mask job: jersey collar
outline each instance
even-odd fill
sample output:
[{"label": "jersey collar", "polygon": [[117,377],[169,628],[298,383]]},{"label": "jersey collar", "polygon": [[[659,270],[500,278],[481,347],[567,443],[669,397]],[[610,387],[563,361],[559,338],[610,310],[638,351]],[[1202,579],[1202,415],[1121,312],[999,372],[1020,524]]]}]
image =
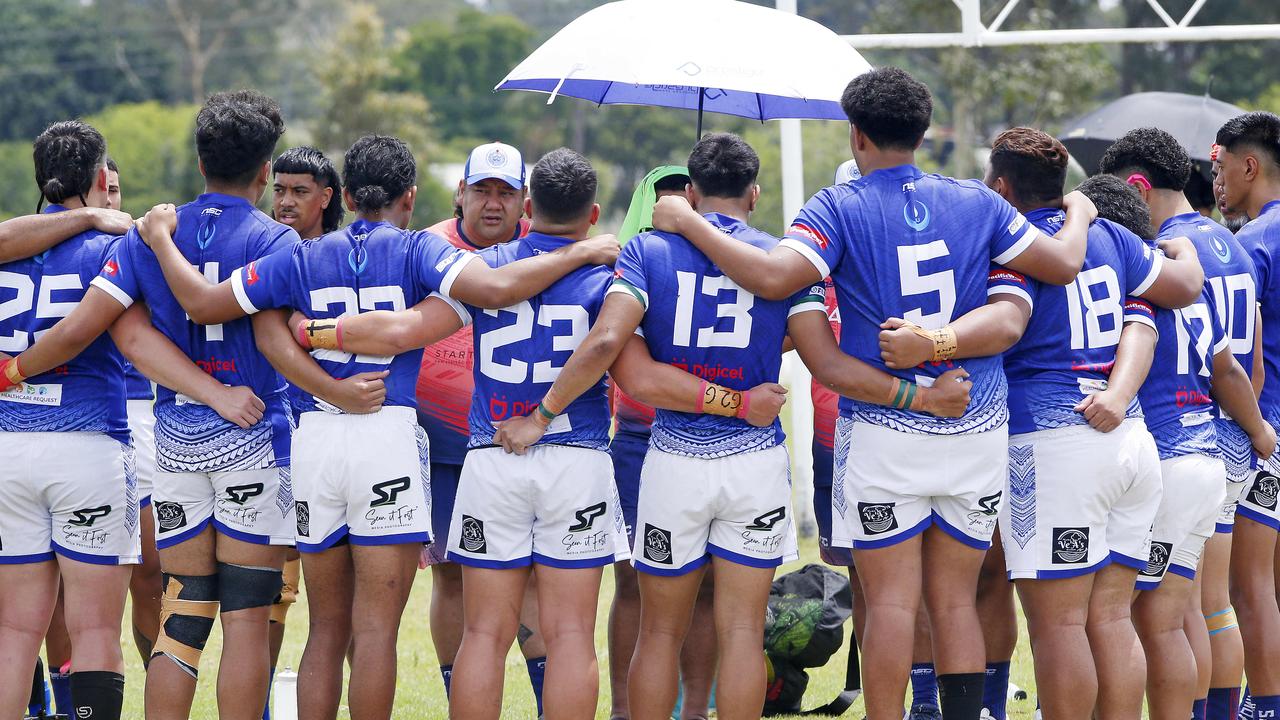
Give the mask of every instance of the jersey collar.
[{"label": "jersey collar", "polygon": [[196,203],[203,205],[219,205],[228,207],[235,205],[254,207],[246,198],[215,192],[206,192],[197,197]]},{"label": "jersey collar", "polygon": [[520,241],[526,243],[535,250],[546,252],[550,252],[567,245],[571,244],[576,241],[569,238],[530,231]]},{"label": "jersey collar", "polygon": [[[454,220],[455,228],[458,238],[472,248],[477,251],[485,249],[471,241],[464,231],[461,217]],[[512,236],[508,242],[517,240],[524,237],[524,218],[521,218],[518,222]]]},{"label": "jersey collar", "polygon": [[1269,202],[1264,205],[1259,214],[1259,218],[1278,208],[1280,208],[1280,198]]},{"label": "jersey collar", "polygon": [[1056,215],[1066,216],[1064,212],[1061,208],[1043,207],[1025,213],[1026,219],[1033,223],[1052,218]]},{"label": "jersey collar", "polygon": [[60,212],[66,211],[68,209],[66,207],[60,204],[48,204],[41,210],[41,214]]},{"label": "jersey collar", "polygon": [[1169,218],[1163,222],[1158,230],[1157,236],[1164,236],[1167,230],[1175,225],[1193,223],[1207,219],[1197,211],[1192,210],[1188,212],[1176,215]]},{"label": "jersey collar", "polygon": [[713,225],[727,232],[731,233],[736,230],[740,226],[744,225],[743,221],[714,211],[703,216]]}]

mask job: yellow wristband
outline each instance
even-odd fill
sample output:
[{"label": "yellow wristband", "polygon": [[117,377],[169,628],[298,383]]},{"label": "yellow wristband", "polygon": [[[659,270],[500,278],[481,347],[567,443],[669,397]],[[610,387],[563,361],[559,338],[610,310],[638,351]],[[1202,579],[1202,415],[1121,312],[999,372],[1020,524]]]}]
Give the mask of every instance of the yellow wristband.
[{"label": "yellow wristband", "polygon": [[909,323],[905,326],[915,334],[932,342],[934,347],[932,361],[937,362],[948,360],[955,356],[958,348],[957,336],[953,328],[949,325],[939,329],[927,330],[915,324]]},{"label": "yellow wristband", "polygon": [[5,377],[11,385],[17,385],[23,382],[27,378],[21,372],[19,368],[18,357],[12,357],[4,366],[4,371]]},{"label": "yellow wristband", "polygon": [[339,321],[334,319],[315,319],[307,321],[304,325],[304,333],[309,340],[312,348],[317,349],[341,349],[339,334]]},{"label": "yellow wristband", "polygon": [[704,381],[702,388],[702,412],[727,417],[737,417],[743,402],[743,393],[735,390]]}]

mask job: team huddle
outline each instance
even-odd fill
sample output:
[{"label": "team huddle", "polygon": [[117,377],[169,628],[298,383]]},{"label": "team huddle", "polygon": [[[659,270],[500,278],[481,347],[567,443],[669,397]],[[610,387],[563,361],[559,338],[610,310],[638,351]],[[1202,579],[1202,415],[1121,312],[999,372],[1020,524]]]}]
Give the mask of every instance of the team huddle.
[{"label": "team huddle", "polygon": [[[868,719],[898,720],[909,679],[911,718],[1003,719],[1017,629],[1015,589],[1030,631],[1040,711],[1045,718],[1139,718],[1223,720],[1273,718],[1280,705],[1276,555],[1280,489],[1274,452],[1280,419],[1280,331],[1280,229],[1280,116],[1250,112],[1220,129],[1213,159],[1215,201],[1235,235],[1184,196],[1193,163],[1175,138],[1153,127],[1132,131],[1106,151],[1099,174],[1064,195],[1068,151],[1050,134],[1020,126],[996,136],[982,182],[924,173],[914,162],[933,112],[929,89],[905,72],[884,67],[852,79],[841,101],[850,123],[851,170],[809,200],[781,240],[749,225],[759,194],[759,156],[735,134],[704,135],[683,167],[661,166],[645,178],[619,235],[590,235],[600,216],[596,172],[584,156],[561,147],[527,171],[518,149],[492,142],[472,151],[455,195],[456,216],[413,232],[417,163],[402,140],[370,134],[349,147],[340,174],[318,150],[294,147],[272,160],[284,124],[276,101],[253,91],[213,94],[197,114],[194,140],[207,191],[184,206],[159,205],[137,221],[118,211],[121,178],[100,132],[78,120],[54,123],[34,141],[40,214],[0,223],[0,714],[27,710],[32,666],[44,642],[59,711],[80,718],[120,718],[125,694],[119,624],[132,591],[134,639],[146,665],[145,717],[187,719],[214,620],[224,631],[217,692],[220,718],[262,719],[301,560],[310,620],[298,678],[299,718],[336,718],[348,663],[351,718],[393,716],[399,625],[420,563],[433,573],[430,627],[453,718],[497,718],[502,705],[505,655],[518,641],[542,716],[591,719],[597,708],[596,611],[603,568],[613,566],[617,588],[609,621],[612,717],[645,720],[680,716],[760,717],[767,683],[763,636],[774,569],[798,555],[778,379],[783,352],[794,348],[815,379],[815,510],[824,561],[850,571]],[[255,205],[273,187],[272,216]]]}]

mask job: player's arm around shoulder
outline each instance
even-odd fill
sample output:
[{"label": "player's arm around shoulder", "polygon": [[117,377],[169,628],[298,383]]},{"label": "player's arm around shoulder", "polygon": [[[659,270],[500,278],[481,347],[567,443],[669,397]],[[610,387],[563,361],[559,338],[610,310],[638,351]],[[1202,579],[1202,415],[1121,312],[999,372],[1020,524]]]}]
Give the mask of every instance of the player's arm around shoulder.
[{"label": "player's arm around shoulder", "polygon": [[289,322],[294,338],[306,349],[333,349],[358,354],[381,356],[394,356],[430,345],[448,337],[472,321],[469,312],[459,302],[434,293],[412,307],[399,311],[378,310],[338,318],[309,319],[296,311]]},{"label": "player's arm around shoulder", "polygon": [[1187,237],[1176,237],[1157,242],[1163,257],[1144,245],[1144,251],[1153,253],[1157,267],[1153,271],[1155,275],[1148,288],[1134,293],[1164,308],[1175,309],[1185,307],[1193,303],[1199,298],[1204,287],[1204,271],[1193,243]]},{"label": "player's arm around shoulder", "polygon": [[243,309],[232,286],[233,279],[217,284],[210,283],[184,256],[173,241],[173,233],[176,232],[178,220],[175,205],[161,204],[155,206],[137,221],[138,235],[151,249],[159,262],[167,284],[192,321],[201,324],[215,324],[227,322],[244,316],[250,312]]},{"label": "player's arm around shoulder", "polygon": [[112,235],[122,235],[133,225],[133,219],[126,213],[105,208],[82,207],[61,212],[39,214],[15,217],[0,223],[0,263],[7,263],[35,256],[80,233],[93,230]]},{"label": "player's arm around shoulder", "polygon": [[613,265],[621,249],[614,235],[599,235],[594,237],[571,243],[552,252],[537,255],[494,267],[485,262],[468,262],[450,283],[441,285],[441,293],[470,305],[485,309],[501,309],[528,299],[540,293],[571,272],[586,265]]},{"label": "player's arm around shoulder", "polygon": [[1075,191],[1064,196],[1063,205],[1066,215],[1065,222],[1055,235],[1049,236],[1027,223],[1023,240],[1006,252],[1013,257],[994,257],[997,263],[1046,283],[1057,285],[1066,285],[1072,283],[1083,265],[1088,240],[1089,226],[1097,216],[1097,207],[1082,193]]},{"label": "player's arm around shoulder", "polygon": [[34,344],[17,356],[5,361],[0,377],[0,392],[28,378],[49,371],[72,360],[107,330],[126,308],[116,297],[94,284],[89,287],[85,295],[70,313],[42,335]]}]

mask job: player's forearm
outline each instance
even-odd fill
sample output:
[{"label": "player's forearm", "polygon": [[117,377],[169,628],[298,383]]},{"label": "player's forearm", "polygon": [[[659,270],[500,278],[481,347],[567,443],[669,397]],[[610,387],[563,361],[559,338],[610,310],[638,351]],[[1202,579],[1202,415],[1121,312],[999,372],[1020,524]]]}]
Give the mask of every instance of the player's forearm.
[{"label": "player's forearm", "polygon": [[104,332],[124,310],[109,294],[95,286],[91,286],[74,310],[41,336],[39,340],[20,355],[18,359],[22,375],[29,377],[49,371],[68,362],[77,356]]},{"label": "player's forearm", "polygon": [[411,308],[400,311],[374,311],[332,319],[309,320],[303,326],[301,343],[304,347],[334,349],[357,354],[392,356],[418,349],[445,339],[463,327],[463,317],[443,297],[431,296]]},{"label": "player's forearm", "polygon": [[538,294],[572,271],[586,264],[587,256],[570,244],[553,252],[537,255],[493,269],[479,259],[470,263],[463,269],[449,293],[452,297],[466,304],[487,309],[498,309],[508,307]]},{"label": "player's forearm", "polygon": [[1124,323],[1120,340],[1117,348],[1114,366],[1108,378],[1107,389],[1130,402],[1145,381],[1152,364],[1157,337],[1156,331],[1150,326],[1139,322]]},{"label": "player's forearm", "polygon": [[1142,297],[1163,308],[1176,309],[1188,306],[1198,300],[1204,288],[1204,275],[1203,268],[1193,247],[1187,242],[1187,249],[1175,257],[1166,257],[1162,262],[1158,279]]},{"label": "player's forearm", "polygon": [[144,306],[135,304],[110,327],[111,336],[123,355],[145,376],[158,384],[187,396],[205,405],[213,405],[216,395],[223,390],[223,385],[192,363],[190,358],[154,327]]},{"label": "player's forearm", "polygon": [[293,385],[314,396],[330,400],[337,381],[314,360],[309,353],[294,341],[287,323],[287,317],[284,310],[267,310],[254,315],[252,319],[256,346],[271,365]]},{"label": "player's forearm", "polygon": [[956,358],[974,358],[998,356],[1020,341],[1030,316],[1030,308],[1023,300],[997,295],[988,303],[967,313],[954,321],[950,326],[956,333]]},{"label": "player's forearm", "polygon": [[732,280],[744,289],[759,297],[769,300],[784,300],[802,287],[808,281],[794,282],[788,279],[781,253],[790,254],[794,251],[774,249],[771,253],[746,243],[735,240],[719,230],[700,215],[691,214],[681,218],[679,233],[693,244]]},{"label": "player's forearm", "polygon": [[16,217],[0,223],[0,263],[6,263],[35,256],[69,238],[94,227],[93,214],[97,208],[80,208],[67,211]]},{"label": "player's forearm", "polygon": [[1261,415],[1258,403],[1248,376],[1228,349],[1213,358],[1212,394],[1223,410],[1251,437],[1263,432],[1265,421]]}]

